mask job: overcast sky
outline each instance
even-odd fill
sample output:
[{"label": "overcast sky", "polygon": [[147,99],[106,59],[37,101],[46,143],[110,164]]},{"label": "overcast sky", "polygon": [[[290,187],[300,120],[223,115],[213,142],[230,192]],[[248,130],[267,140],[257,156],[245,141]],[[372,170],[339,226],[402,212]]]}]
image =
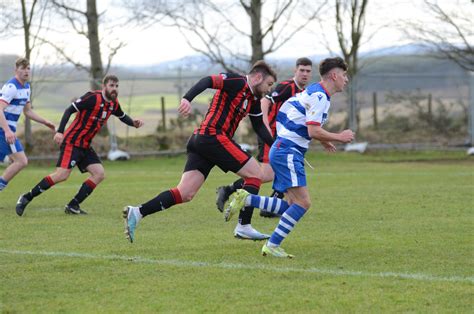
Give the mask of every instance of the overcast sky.
[{"label": "overcast sky", "polygon": [[[127,65],[147,65],[180,58],[186,56],[196,54],[186,43],[179,32],[172,28],[156,25],[144,30],[133,28],[128,25],[119,25],[114,28],[108,39],[118,38],[127,43],[127,47],[122,48],[115,57],[114,64]],[[427,13],[422,10],[421,0],[402,0],[398,1],[370,0],[368,10],[365,35],[373,35],[368,42],[363,43],[362,51],[366,51],[408,43],[393,24],[404,18],[411,18],[425,17]],[[306,29],[302,31],[270,57],[297,57],[305,55],[327,54],[328,50],[322,43],[322,38],[326,38],[335,53],[339,53],[333,26],[332,16],[328,15],[323,23],[326,27],[323,35],[318,23],[313,23]],[[88,64],[88,52],[84,45],[84,41],[69,34],[50,33],[49,37],[69,46],[73,52],[75,58]],[[24,50],[22,33],[20,33],[1,39],[1,53],[22,55]],[[118,0],[100,0],[97,7],[100,12],[106,10],[108,17],[120,17],[124,12],[117,7]],[[472,16],[473,6],[470,0],[442,0],[437,2],[448,7],[456,6],[470,11]],[[46,58],[53,64],[56,59],[55,53],[42,47],[41,55],[34,58],[33,62],[43,63]],[[248,19],[242,11],[242,15],[237,17],[245,24]],[[64,26],[56,25],[52,21],[48,21],[51,28],[60,28]],[[13,5],[18,5],[18,1],[12,1]],[[383,25],[388,25],[380,30],[379,28]]]}]

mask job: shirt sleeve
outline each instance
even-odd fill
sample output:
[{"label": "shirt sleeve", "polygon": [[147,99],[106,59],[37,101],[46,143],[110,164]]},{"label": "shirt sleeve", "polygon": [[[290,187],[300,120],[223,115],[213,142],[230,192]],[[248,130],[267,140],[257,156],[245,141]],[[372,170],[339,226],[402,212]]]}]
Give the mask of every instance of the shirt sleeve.
[{"label": "shirt sleeve", "polygon": [[282,103],[288,99],[293,96],[292,93],[292,89],[290,84],[278,84],[273,92],[270,93],[265,96],[268,99],[274,104],[275,103]]},{"label": "shirt sleeve", "polygon": [[122,118],[126,115],[121,108],[120,104],[117,101],[117,104],[114,111],[113,110],[113,115],[117,116],[118,118]]},{"label": "shirt sleeve", "polygon": [[17,93],[17,89],[15,85],[11,83],[8,83],[4,85],[1,91],[1,94],[0,99],[9,104],[11,103]]},{"label": "shirt sleeve", "polygon": [[325,94],[321,92],[317,92],[310,95],[305,94],[303,98],[303,103],[305,104],[306,112],[306,125],[315,125],[319,126],[323,125],[326,120],[327,116],[327,112],[329,103]]},{"label": "shirt sleeve", "polygon": [[216,89],[224,90],[231,93],[240,91],[245,85],[246,83],[245,78],[237,74],[233,73],[222,73],[218,75],[212,76],[211,77],[213,81],[213,88]]},{"label": "shirt sleeve", "polygon": [[260,99],[256,99],[251,106],[249,113],[249,116],[259,116],[263,115],[261,108],[261,104]]},{"label": "shirt sleeve", "polygon": [[92,110],[94,107],[96,103],[96,94],[94,93],[89,92],[77,99],[71,104],[76,110],[77,111]]}]

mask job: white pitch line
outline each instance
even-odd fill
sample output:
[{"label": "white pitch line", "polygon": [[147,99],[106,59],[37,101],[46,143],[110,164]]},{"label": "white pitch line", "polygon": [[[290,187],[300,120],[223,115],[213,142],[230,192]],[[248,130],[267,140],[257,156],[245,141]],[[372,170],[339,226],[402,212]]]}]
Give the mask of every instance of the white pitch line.
[{"label": "white pitch line", "polygon": [[0,249],[0,253],[14,255],[25,255],[55,257],[64,257],[88,259],[109,260],[116,260],[136,263],[166,265],[180,267],[195,267],[216,268],[229,269],[262,270],[281,272],[295,272],[339,276],[371,277],[380,278],[389,278],[436,282],[474,283],[474,276],[465,277],[461,276],[441,276],[419,273],[376,272],[341,270],[318,268],[305,268],[283,267],[277,267],[265,265],[254,265],[234,263],[228,263],[224,262],[218,263],[180,260],[164,260],[154,259],[137,256],[111,255],[100,255],[87,253],[65,252],[27,251]]}]

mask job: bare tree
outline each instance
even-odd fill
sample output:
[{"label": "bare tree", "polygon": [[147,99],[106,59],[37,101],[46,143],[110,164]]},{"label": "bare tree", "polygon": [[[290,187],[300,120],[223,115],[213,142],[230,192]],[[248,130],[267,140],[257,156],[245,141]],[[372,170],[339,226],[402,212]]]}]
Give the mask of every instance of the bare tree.
[{"label": "bare tree", "polygon": [[[24,57],[31,61],[33,50],[38,47],[37,40],[40,32],[43,28],[44,17],[47,9],[48,0],[32,0],[34,1],[19,0],[20,7],[13,6],[7,2],[0,4],[0,8],[3,13],[0,28],[2,35],[7,37],[20,31],[23,31],[24,47]],[[32,129],[30,118],[25,116],[25,139],[26,149],[30,149],[33,145]],[[34,84],[32,84],[32,92],[34,92]]]},{"label": "bare tree", "polygon": [[[239,0],[231,1],[207,0],[167,1],[137,0],[132,1],[128,0],[123,3],[132,13],[133,19],[146,27],[158,22],[171,27],[177,27],[191,48],[204,55],[212,62],[220,65],[228,71],[242,72],[252,63],[265,57],[281,48],[290,38],[301,30],[316,17],[326,2],[321,0],[308,3],[301,0],[274,1],[268,2],[264,0]],[[240,19],[243,11],[248,19]],[[304,5],[305,13],[297,11]]]},{"label": "bare tree", "polygon": [[109,71],[113,58],[116,54],[125,44],[121,41],[114,45],[108,45],[109,51],[106,66],[104,70],[102,59],[101,48],[101,39],[99,35],[99,27],[101,14],[98,14],[97,9],[96,0],[87,0],[85,10],[79,9],[77,4],[74,6],[75,1],[59,0],[52,0],[53,5],[60,17],[65,19],[76,33],[86,38],[88,42],[88,47],[90,59],[90,65],[87,65],[77,60],[60,44],[44,38],[40,39],[52,47],[68,62],[72,64],[77,68],[85,71],[89,73],[91,79],[90,84],[92,89],[100,89],[102,77]]},{"label": "bare tree", "polygon": [[359,51],[362,41],[365,25],[365,19],[367,10],[368,0],[335,0],[335,7],[336,29],[338,43],[344,59],[348,65],[348,73],[351,78],[349,94],[349,127],[353,130],[357,130],[357,101],[356,97],[357,83],[357,76],[359,69]]},{"label": "bare tree", "polygon": [[401,22],[401,27],[407,37],[416,42],[420,43],[434,52],[433,56],[452,60],[462,68],[469,71],[474,71],[474,52],[473,41],[474,37],[473,14],[474,4],[472,1],[468,1],[463,5],[454,6],[450,9],[443,8],[437,1],[432,1],[424,0],[424,10],[436,21],[431,23],[423,19],[412,19]]}]

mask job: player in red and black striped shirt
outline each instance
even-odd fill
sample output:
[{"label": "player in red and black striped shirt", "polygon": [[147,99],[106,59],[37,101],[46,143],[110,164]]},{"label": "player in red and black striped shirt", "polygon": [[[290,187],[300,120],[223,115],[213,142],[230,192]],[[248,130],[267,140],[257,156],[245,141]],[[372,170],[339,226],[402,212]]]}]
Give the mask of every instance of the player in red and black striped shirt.
[{"label": "player in red and black striped shirt", "polygon": [[[134,120],[123,112],[118,101],[118,78],[113,75],[107,75],[103,80],[103,86],[102,90],[88,92],[83,96],[75,101],[66,109],[54,138],[55,142],[60,145],[60,154],[55,172],[45,177],[29,192],[20,196],[16,207],[17,213],[21,216],[26,206],[31,200],[57,183],[67,180],[76,164],[81,172],[89,172],[90,176],[82,185],[78,192],[65,208],[65,212],[71,214],[86,214],[79,205],[95,188],[104,178],[105,172],[99,157],[91,146],[91,141],[100,129],[104,126],[111,115],[117,116],[123,123],[138,128],[143,125],[143,121],[139,119]],[[76,113],[75,119],[64,132],[67,123],[72,113]]]},{"label": "player in red and black striped shirt", "polygon": [[[279,83],[274,90],[261,100],[261,105],[264,123],[270,128],[273,136],[276,136],[276,116],[281,106],[287,99],[304,90],[304,89],[311,79],[312,73],[312,61],[304,57],[296,60],[296,66],[293,78]],[[261,164],[263,174],[262,183],[271,182],[274,177],[274,173],[270,165],[268,156],[271,145],[266,144],[258,137],[259,153],[257,159]],[[241,189],[244,181],[240,179],[229,185],[218,187],[216,191],[217,196],[216,201],[217,208],[222,212],[226,202],[229,198],[237,189]],[[276,217],[276,215],[267,211],[260,211],[260,215],[264,217]],[[270,196],[283,198],[283,194],[275,191]]]},{"label": "player in red and black striped shirt", "polygon": [[[180,203],[191,201],[202,185],[213,167],[217,166],[225,172],[232,171],[244,179],[243,189],[258,194],[262,177],[262,173],[258,162],[233,141],[233,135],[240,122],[245,116],[249,114],[254,130],[270,146],[273,142],[273,138],[263,122],[259,99],[269,92],[276,79],[276,74],[265,62],[260,61],[254,64],[249,74],[245,76],[229,73],[205,77],[190,89],[182,99],[178,110],[181,115],[186,116],[191,112],[191,101],[199,94],[208,88],[217,89],[203,121],[190,138],[187,145],[187,161],[181,179],[177,187],[164,191],[153,199],[137,207],[127,206],[124,210],[124,216],[127,225],[126,232],[128,239],[133,242],[136,225],[141,218]],[[259,240],[267,239],[268,235],[262,234],[251,227],[251,217],[254,209],[250,207],[240,212],[239,221],[234,234],[238,237]]]}]

